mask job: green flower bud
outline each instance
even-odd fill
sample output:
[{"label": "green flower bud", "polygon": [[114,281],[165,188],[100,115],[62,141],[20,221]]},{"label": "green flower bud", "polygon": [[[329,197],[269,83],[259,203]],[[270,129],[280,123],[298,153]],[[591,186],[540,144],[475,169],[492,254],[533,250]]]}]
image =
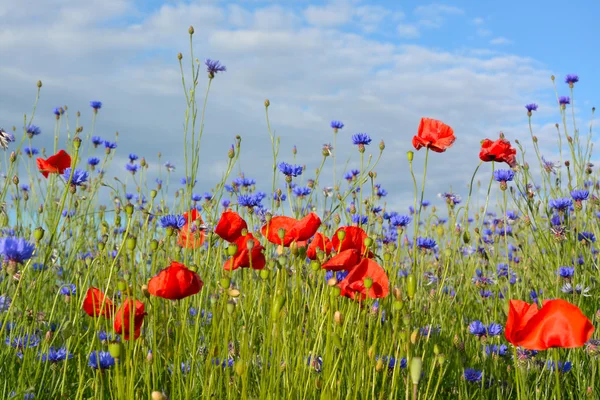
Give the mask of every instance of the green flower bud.
[{"label": "green flower bud", "polygon": [[229,256],[233,256],[237,253],[238,249],[238,248],[236,244],[230,244],[227,248],[227,253]]},{"label": "green flower bud", "polygon": [[235,308],[236,305],[234,301],[228,301],[226,305],[227,312],[230,314],[232,314],[234,312]]},{"label": "green flower bud", "polygon": [[396,311],[401,311],[404,307],[404,302],[397,300],[396,299],[393,303],[393,309]]},{"label": "green flower bud", "polygon": [[266,269],[262,269],[260,272],[260,277],[264,280],[268,279],[270,275],[270,270]]},{"label": "green flower bud", "polygon": [[279,316],[280,312],[284,305],[286,301],[286,300],[285,296],[281,295],[278,296],[274,298],[271,310],[271,316],[272,320],[277,320]]},{"label": "green flower bud", "polygon": [[410,362],[410,372],[412,383],[417,386],[421,378],[422,368],[422,359],[419,357],[413,357]]},{"label": "green flower bud", "polygon": [[136,248],[137,240],[135,237],[131,236],[126,239],[126,248],[131,251],[132,251]]},{"label": "green flower bud", "polygon": [[150,248],[152,251],[156,251],[158,249],[159,245],[159,244],[158,240],[154,239],[150,242]]},{"label": "green flower bud", "polygon": [[285,236],[286,233],[284,228],[279,228],[277,233],[279,238],[279,239],[283,240]]},{"label": "green flower bud", "polygon": [[469,232],[465,230],[463,234],[463,236],[462,238],[464,243],[467,244],[470,242],[470,236]]},{"label": "green flower bud", "polygon": [[414,299],[415,294],[416,292],[417,282],[415,277],[413,273],[409,274],[408,275],[406,279],[407,283],[407,293],[410,300]]},{"label": "green flower bud", "polygon": [[132,215],[134,211],[134,207],[133,204],[129,203],[125,206],[125,211],[128,216],[130,216]]},{"label": "green flower bud", "polygon": [[156,198],[158,192],[156,191],[158,190],[151,190],[150,195],[150,196],[152,199]]},{"label": "green flower bud", "polygon": [[121,350],[122,344],[119,342],[113,342],[108,345],[109,352],[112,357],[116,359],[119,359],[121,355]]},{"label": "green flower bud", "polygon": [[412,151],[408,151],[407,154],[407,158],[409,162],[412,162],[414,157],[414,152]]},{"label": "green flower bud", "polygon": [[125,281],[121,280],[117,283],[117,287],[119,291],[124,292],[127,288],[127,283]]},{"label": "green flower bud", "polygon": [[43,238],[45,231],[42,227],[38,227],[34,230],[34,234],[33,235],[35,240],[38,242]]},{"label": "green flower bud", "polygon": [[310,268],[315,272],[321,269],[321,263],[317,260],[312,260],[310,263]]},{"label": "green flower bud", "polygon": [[373,239],[369,237],[367,237],[366,239],[365,237],[364,243],[365,247],[369,248],[371,247],[373,243]]},{"label": "green flower bud", "polygon": [[221,277],[220,284],[221,288],[226,289],[228,289],[230,286],[230,278],[226,277],[222,278]]},{"label": "green flower bud", "polygon": [[341,230],[337,232],[337,236],[340,241],[343,241],[344,240],[346,236],[346,232],[343,230]]},{"label": "green flower bud", "polygon": [[363,281],[364,286],[366,289],[370,289],[372,287],[373,283],[373,282],[372,278],[366,277]]}]

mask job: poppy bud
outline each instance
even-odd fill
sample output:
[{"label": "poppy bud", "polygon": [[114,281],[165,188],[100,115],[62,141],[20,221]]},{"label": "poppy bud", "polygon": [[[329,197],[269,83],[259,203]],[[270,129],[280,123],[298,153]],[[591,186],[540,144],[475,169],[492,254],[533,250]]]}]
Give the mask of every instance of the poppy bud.
[{"label": "poppy bud", "polygon": [[337,236],[340,241],[343,241],[344,240],[346,236],[346,232],[344,230],[340,230],[337,232]]},{"label": "poppy bud", "polygon": [[390,261],[392,257],[391,253],[387,252],[385,252],[383,257],[384,261],[388,262]]},{"label": "poppy bud", "polygon": [[462,239],[463,237],[463,241],[466,245],[467,244],[470,242],[470,235],[468,231],[464,231],[463,235]]},{"label": "poppy bud", "polygon": [[264,280],[268,279],[270,274],[270,270],[266,269],[262,269],[260,272],[260,277]]},{"label": "poppy bud", "polygon": [[194,30],[193,26],[190,26],[188,30],[188,33],[191,35],[193,35],[195,31]]},{"label": "poppy bud", "polygon": [[[341,217],[336,213],[333,218],[333,220],[335,224],[339,224],[341,221]],[[338,231],[338,238],[340,237]],[[344,236],[345,238],[345,234],[344,232]],[[342,240],[344,239],[339,239]]]},{"label": "poppy bud", "polygon": [[165,395],[161,392],[157,391],[153,391],[151,394],[151,399],[154,400],[165,400],[167,399]]},{"label": "poppy bud", "polygon": [[119,291],[124,292],[127,288],[127,283],[124,281],[122,280],[117,283],[117,287]]},{"label": "poppy bud", "polygon": [[97,246],[100,251],[104,250],[105,246],[105,243],[101,241],[102,242],[99,242]]},{"label": "poppy bud", "polygon": [[15,151],[11,152],[10,157],[10,162],[13,163],[16,161],[17,157],[15,152],[13,152]]},{"label": "poppy bud", "polygon": [[128,216],[130,216],[132,215],[134,211],[134,207],[133,204],[129,203],[125,206],[125,211]]},{"label": "poppy bud", "polygon": [[180,51],[177,55],[178,60],[181,61],[183,56],[181,52]]},{"label": "poppy bud", "polygon": [[400,300],[395,300],[393,303],[393,309],[396,311],[401,311],[404,307],[404,303]]},{"label": "poppy bud", "polygon": [[422,359],[419,357],[414,357],[411,359],[410,366],[410,371],[411,379],[414,385],[418,385],[419,382],[421,377],[422,369]]},{"label": "poppy bud", "polygon": [[299,252],[298,251],[298,246],[296,242],[292,242],[289,247],[290,249],[290,251],[293,256],[297,256]]},{"label": "poppy bud", "polygon": [[272,320],[274,320],[278,319],[278,317],[282,308],[286,301],[286,297],[282,295],[278,295],[273,301],[273,302],[271,310],[271,316]]},{"label": "poppy bud", "polygon": [[152,251],[156,251],[158,249],[159,245],[159,244],[158,240],[154,239],[150,241],[150,248]]},{"label": "poppy bud", "polygon": [[440,225],[439,224],[436,228],[436,231],[437,235],[442,236],[444,233],[444,228]]},{"label": "poppy bud", "polygon": [[279,239],[283,240],[285,236],[285,229],[283,228],[279,228],[277,233],[279,238]]},{"label": "poppy bud", "polygon": [[230,314],[232,314],[234,312],[235,308],[236,305],[234,301],[228,301],[226,305],[227,312]]},{"label": "poppy bud", "polygon": [[81,141],[82,141],[80,137],[76,136],[73,140],[73,144],[75,149],[79,149],[81,145]]},{"label": "poppy bud", "polygon": [[435,344],[434,347],[433,351],[435,355],[439,355],[441,351],[440,352],[440,348],[438,344]]},{"label": "poppy bud", "polygon": [[366,239],[365,237],[364,244],[366,248],[370,248],[371,247],[373,243],[373,239],[369,237],[367,237]]},{"label": "poppy bud", "polygon": [[238,248],[236,244],[230,244],[227,248],[227,253],[229,256],[233,256],[237,253],[238,249]]},{"label": "poppy bud", "polygon": [[109,352],[112,357],[116,359],[119,359],[121,354],[121,346],[122,346],[120,342],[113,342],[108,345]]},{"label": "poppy bud", "polygon": [[417,284],[415,276],[412,273],[407,275],[407,293],[410,300],[414,299]]},{"label": "poppy bud", "polygon": [[408,151],[407,154],[407,158],[409,162],[412,162],[414,157],[414,152],[412,151]]},{"label": "poppy bud", "polygon": [[379,148],[382,152],[385,148],[385,144],[383,140],[382,139],[379,145]]},{"label": "poppy bud", "polygon": [[336,311],[334,314],[334,320],[337,325],[342,325],[344,320],[343,314],[339,311]]},{"label": "poppy bud", "polygon": [[264,105],[267,109],[270,105],[270,103],[269,99],[267,99],[264,101]]},{"label": "poppy bud", "polygon": [[377,372],[381,372],[384,368],[384,364],[382,360],[383,359],[379,359],[376,364],[375,368]]},{"label": "poppy bud", "polygon": [[334,286],[332,289],[331,294],[333,297],[337,297],[340,296],[341,292],[341,288],[338,286]]},{"label": "poppy bud", "polygon": [[136,248],[137,240],[136,238],[132,236],[133,237],[128,237],[126,240],[126,246],[128,250],[132,251]]},{"label": "poppy bud", "polygon": [[12,180],[15,185],[18,185],[19,184],[19,180],[18,176],[14,175]]},{"label": "poppy bud", "polygon": [[150,296],[150,294],[148,290],[148,285],[144,284],[141,286],[141,290],[145,297],[149,298]]},{"label": "poppy bud", "polygon": [[373,279],[369,277],[365,277],[363,281],[364,286],[366,289],[370,289],[372,287],[373,283]]},{"label": "poppy bud", "polygon": [[42,227],[38,227],[34,230],[34,234],[33,235],[35,240],[39,242],[43,237],[45,232],[43,228]]},{"label": "poppy bud", "polygon": [[221,288],[226,289],[228,289],[230,286],[230,282],[231,284],[230,278],[226,277],[222,278],[221,277],[220,284]]},{"label": "poppy bud", "polygon": [[394,287],[392,291],[392,293],[395,299],[401,301],[402,299],[401,295],[401,291],[400,288],[396,287]]}]

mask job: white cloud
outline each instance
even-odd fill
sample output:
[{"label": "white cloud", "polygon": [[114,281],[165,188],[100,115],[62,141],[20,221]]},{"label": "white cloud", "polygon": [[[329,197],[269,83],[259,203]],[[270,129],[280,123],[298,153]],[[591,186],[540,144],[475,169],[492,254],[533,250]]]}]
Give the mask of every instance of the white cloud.
[{"label": "white cloud", "polygon": [[504,45],[511,44],[512,42],[512,41],[504,37],[497,37],[491,40],[490,39],[490,44],[495,45]]},{"label": "white cloud", "polygon": [[414,25],[406,24],[399,24],[397,27],[397,31],[399,36],[405,38],[416,38],[420,36],[420,33],[418,27]]},{"label": "white cloud", "polygon": [[463,15],[464,11],[457,7],[440,4],[430,4],[428,5],[419,6],[414,10],[414,14],[419,18],[419,24],[431,28],[438,28],[442,26],[447,17],[454,16]]}]

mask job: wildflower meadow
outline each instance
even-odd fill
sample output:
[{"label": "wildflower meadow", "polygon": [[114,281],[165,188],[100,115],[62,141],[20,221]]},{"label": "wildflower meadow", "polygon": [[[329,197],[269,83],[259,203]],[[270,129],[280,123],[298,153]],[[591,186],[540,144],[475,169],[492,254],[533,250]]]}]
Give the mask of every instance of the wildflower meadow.
[{"label": "wildflower meadow", "polygon": [[[353,132],[338,119],[323,128],[320,167],[306,168],[299,153],[280,150],[280,140],[269,117],[274,107],[264,101],[264,135],[270,139],[272,157],[261,177],[238,174],[238,158],[245,150],[244,137],[230,137],[224,145],[222,179],[203,189],[196,184],[205,166],[199,152],[204,138],[218,133],[203,129],[210,114],[211,95],[227,77],[226,60],[198,60],[193,52],[177,55],[186,107],[180,130],[184,145],[176,161],[120,147],[118,135],[95,132],[96,121],[112,118],[96,99],[75,113],[67,105],[44,111],[36,106],[45,89],[40,80],[34,105],[20,126],[0,130],[2,152],[0,313],[0,399],[202,399],[600,399],[600,341],[595,330],[600,317],[598,277],[599,181],[592,159],[593,125],[579,127],[574,108],[579,76],[551,77],[556,89],[555,137],[537,137],[532,125],[539,109],[535,102],[522,106],[529,123],[530,139],[525,143],[492,131],[473,152],[481,160],[464,179],[467,186],[432,197],[426,169],[461,141],[461,132],[427,114],[411,130],[412,150],[396,161],[397,173],[412,177],[413,195],[406,209],[390,209],[385,197],[396,188],[378,183],[377,169],[388,148],[365,132]],[[118,152],[129,157],[119,177],[105,172]],[[36,126],[36,115],[54,112],[55,126]],[[41,148],[35,143],[40,134],[53,136],[53,148]],[[353,154],[338,153],[340,141],[353,142]],[[160,178],[148,179],[148,165],[159,165]],[[541,143],[557,148],[553,154],[542,154]],[[413,161],[415,152],[425,153],[424,163]],[[484,202],[474,200],[474,191],[484,192]],[[346,168],[349,157],[357,169]]]}]

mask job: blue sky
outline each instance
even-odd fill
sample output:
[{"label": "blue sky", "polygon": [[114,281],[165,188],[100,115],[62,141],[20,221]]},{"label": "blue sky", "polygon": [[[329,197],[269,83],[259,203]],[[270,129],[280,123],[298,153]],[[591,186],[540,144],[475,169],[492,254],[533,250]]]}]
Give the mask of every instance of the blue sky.
[{"label": "blue sky", "polygon": [[[426,198],[451,188],[462,193],[476,165],[479,142],[503,131],[509,140],[519,139],[532,154],[524,105],[536,101],[541,109],[534,117],[534,127],[544,154],[551,159],[557,152],[554,124],[560,118],[549,76],[555,73],[560,94],[569,94],[563,79],[566,73],[580,74],[575,99],[579,127],[589,123],[590,109],[595,104],[600,77],[595,69],[599,57],[589,42],[600,33],[595,16],[600,15],[600,5],[594,1],[579,2],[576,8],[560,2],[386,1],[198,1],[194,2],[113,0],[28,0],[0,3],[0,49],[4,60],[0,67],[0,127],[21,126],[23,112],[29,114],[35,93],[35,81],[42,79],[44,86],[35,123],[46,133],[37,139],[39,147],[50,146],[54,121],[51,109],[66,103],[71,110],[81,110],[83,127],[90,128],[89,99],[104,101],[95,132],[108,138],[119,130],[119,152],[108,174],[121,177],[129,151],[147,157],[152,181],[159,171],[158,152],[179,167],[174,177],[183,176],[181,125],[185,109],[176,56],[178,51],[189,57],[187,27],[194,24],[195,57],[220,59],[229,70],[216,78],[210,96],[203,146],[199,192],[209,191],[218,181],[224,169],[227,149],[237,133],[244,139],[240,169],[259,182],[269,168],[270,151],[262,103],[269,97],[272,125],[282,140],[281,161],[290,161],[292,145],[298,145],[298,159],[311,171],[319,165],[321,144],[332,141],[329,120],[340,119],[346,124],[337,149],[341,159],[353,155],[350,167],[357,167],[358,157],[349,141],[350,134],[367,131],[376,143],[384,139],[387,146],[377,175],[390,194],[387,203],[400,209],[413,201],[405,155],[422,116],[442,119],[456,130],[458,140],[453,149],[432,159]],[[479,178],[486,181],[490,171],[484,167]],[[422,152],[416,155],[416,166],[422,162]]]}]

